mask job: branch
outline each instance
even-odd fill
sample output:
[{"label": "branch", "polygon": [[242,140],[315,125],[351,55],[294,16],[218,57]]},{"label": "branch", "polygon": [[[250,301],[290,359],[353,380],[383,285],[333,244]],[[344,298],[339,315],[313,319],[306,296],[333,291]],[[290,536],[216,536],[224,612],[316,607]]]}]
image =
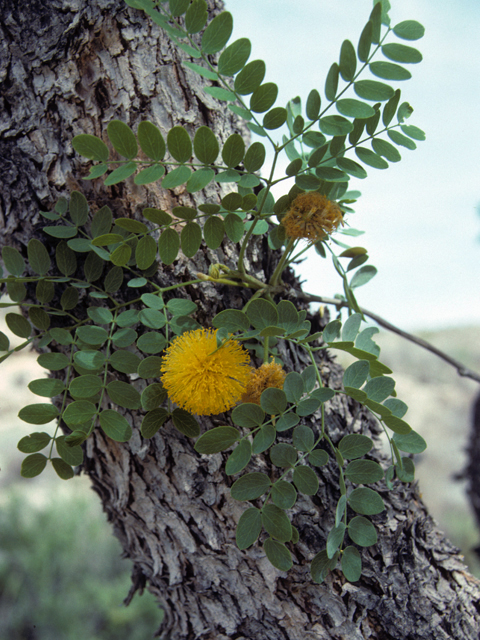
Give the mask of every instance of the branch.
[{"label": "branch", "polygon": [[[410,334],[395,326],[376,314],[361,307],[359,307],[362,314],[374,320],[377,324],[390,331],[397,334],[434,354],[455,368],[460,376],[466,377],[480,383],[480,374],[473,371],[468,368],[460,362],[451,357],[423,339]],[[297,298],[310,302],[318,302],[330,305],[334,305],[338,308],[347,307],[349,306],[347,301],[319,296],[302,292],[295,291]]]}]

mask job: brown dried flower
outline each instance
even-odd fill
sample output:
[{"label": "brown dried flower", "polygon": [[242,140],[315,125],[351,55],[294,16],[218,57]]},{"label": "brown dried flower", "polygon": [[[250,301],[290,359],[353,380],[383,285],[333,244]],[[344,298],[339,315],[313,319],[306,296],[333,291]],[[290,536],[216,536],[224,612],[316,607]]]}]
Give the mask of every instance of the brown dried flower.
[{"label": "brown dried flower", "polygon": [[294,199],[288,211],[282,221],[287,236],[294,239],[304,238],[309,240],[315,242],[334,232],[343,221],[343,215],[339,206],[322,195],[316,192],[307,192],[299,195]]},{"label": "brown dried flower", "polygon": [[260,404],[260,396],[265,389],[272,387],[282,389],[286,375],[281,366],[272,360],[270,363],[264,363],[260,368],[252,370],[249,381],[247,383],[246,389],[241,399],[242,403],[251,403]]}]

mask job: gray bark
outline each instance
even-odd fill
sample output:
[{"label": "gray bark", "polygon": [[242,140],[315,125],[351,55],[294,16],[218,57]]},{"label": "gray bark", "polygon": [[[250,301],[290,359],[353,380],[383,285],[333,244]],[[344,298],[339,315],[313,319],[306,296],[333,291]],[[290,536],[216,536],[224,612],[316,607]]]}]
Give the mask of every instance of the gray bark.
[{"label": "gray bark", "polygon": [[[382,484],[377,487],[388,509],[375,519],[379,532],[379,544],[362,552],[364,572],[359,583],[350,584],[335,570],[321,586],[312,583],[308,569],[309,561],[324,546],[340,491],[333,463],[320,469],[320,491],[313,499],[302,498],[294,508],[293,522],[300,532],[300,542],[293,550],[295,565],[287,575],[271,567],[260,546],[240,552],[235,544],[235,525],[245,506],[228,497],[232,480],[224,474],[224,455],[197,456],[190,441],[168,424],[152,440],[144,441],[139,434],[140,413],[126,411],[135,433],[130,443],[120,444],[105,438],[99,430],[87,441],[84,467],[133,566],[133,589],[147,587],[166,611],[161,637],[174,640],[277,639],[471,640],[479,636],[479,582],[469,575],[458,553],[429,516],[414,484],[387,492]],[[91,183],[79,180],[87,172],[71,149],[71,137],[82,132],[104,136],[109,120],[119,117],[135,128],[139,121],[147,118],[165,130],[179,123],[187,127],[207,123],[223,139],[240,126],[203,91],[200,79],[180,66],[181,55],[141,13],[128,8],[119,0],[58,0],[18,4],[5,0],[0,8],[0,78],[2,82],[0,127],[1,241],[24,252],[30,236],[42,237],[38,209],[49,209],[56,198],[74,188],[83,192],[96,209],[107,203],[118,217],[135,217],[145,204],[166,209],[191,200],[181,187],[168,193],[155,186],[147,189],[128,183],[105,189],[100,181]],[[337,399],[329,404],[327,428],[334,443],[347,433],[361,431],[378,441],[378,428],[363,410],[349,401]],[[185,292],[199,304],[198,321],[205,325],[224,307],[242,308],[246,297],[240,291],[207,286]],[[181,259],[159,272],[158,280],[162,287],[207,270],[210,261],[232,262],[234,250],[224,247],[215,254],[200,251],[194,262]],[[249,255],[252,273],[267,278],[273,268],[260,244]],[[321,363],[327,386],[339,387],[342,372],[328,354]],[[284,347],[282,355],[286,371],[301,370],[305,364],[301,353]],[[267,457],[258,456],[257,468],[275,476]],[[201,420],[205,429],[225,422],[215,418]],[[216,201],[218,194],[211,186],[201,198]],[[290,299],[299,285],[290,274]],[[378,450],[371,458],[385,463]],[[132,380],[139,390],[144,382]]]}]

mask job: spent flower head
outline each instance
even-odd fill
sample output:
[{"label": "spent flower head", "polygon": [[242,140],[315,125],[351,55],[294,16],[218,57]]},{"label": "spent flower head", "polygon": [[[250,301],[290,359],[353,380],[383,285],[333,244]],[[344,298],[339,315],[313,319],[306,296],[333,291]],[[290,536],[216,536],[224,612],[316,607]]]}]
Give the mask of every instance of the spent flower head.
[{"label": "spent flower head", "polygon": [[252,369],[246,388],[241,400],[245,403],[251,403],[260,404],[260,398],[263,391],[268,388],[272,387],[282,389],[286,375],[281,366],[272,360],[270,363],[264,363],[257,369]]},{"label": "spent flower head", "polygon": [[237,341],[229,340],[217,350],[216,330],[202,328],[187,332],[173,339],[166,351],[161,368],[162,373],[161,380],[171,400],[185,410],[198,415],[215,415],[228,410],[234,406],[244,391],[250,375],[249,354]]},{"label": "spent flower head", "polygon": [[306,192],[298,195],[292,202],[288,211],[282,220],[283,225],[287,236],[294,239],[306,238],[312,242],[316,242],[333,233],[343,221],[343,215],[341,209],[336,203],[329,200],[323,195],[316,192]]}]

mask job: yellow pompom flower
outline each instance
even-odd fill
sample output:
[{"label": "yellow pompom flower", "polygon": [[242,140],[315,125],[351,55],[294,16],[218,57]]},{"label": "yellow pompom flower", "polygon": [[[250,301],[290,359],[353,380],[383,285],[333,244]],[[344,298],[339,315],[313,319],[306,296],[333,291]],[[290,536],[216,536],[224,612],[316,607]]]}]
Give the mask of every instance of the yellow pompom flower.
[{"label": "yellow pompom flower", "polygon": [[162,375],[161,380],[171,400],[185,410],[198,415],[215,415],[231,409],[241,397],[250,375],[249,354],[237,341],[229,340],[217,351],[216,330],[202,328],[187,332],[173,339],[166,351],[161,367]]},{"label": "yellow pompom flower", "polygon": [[316,192],[309,192],[300,194],[294,199],[282,221],[287,236],[294,239],[306,238],[312,242],[316,242],[324,237],[333,233],[343,221],[343,215],[339,206],[335,203],[329,200],[323,195]]},{"label": "yellow pompom flower", "polygon": [[242,397],[242,402],[260,404],[260,398],[263,391],[268,388],[272,387],[282,389],[286,375],[281,366],[272,360],[270,363],[265,363],[257,369],[253,369],[245,391]]}]

